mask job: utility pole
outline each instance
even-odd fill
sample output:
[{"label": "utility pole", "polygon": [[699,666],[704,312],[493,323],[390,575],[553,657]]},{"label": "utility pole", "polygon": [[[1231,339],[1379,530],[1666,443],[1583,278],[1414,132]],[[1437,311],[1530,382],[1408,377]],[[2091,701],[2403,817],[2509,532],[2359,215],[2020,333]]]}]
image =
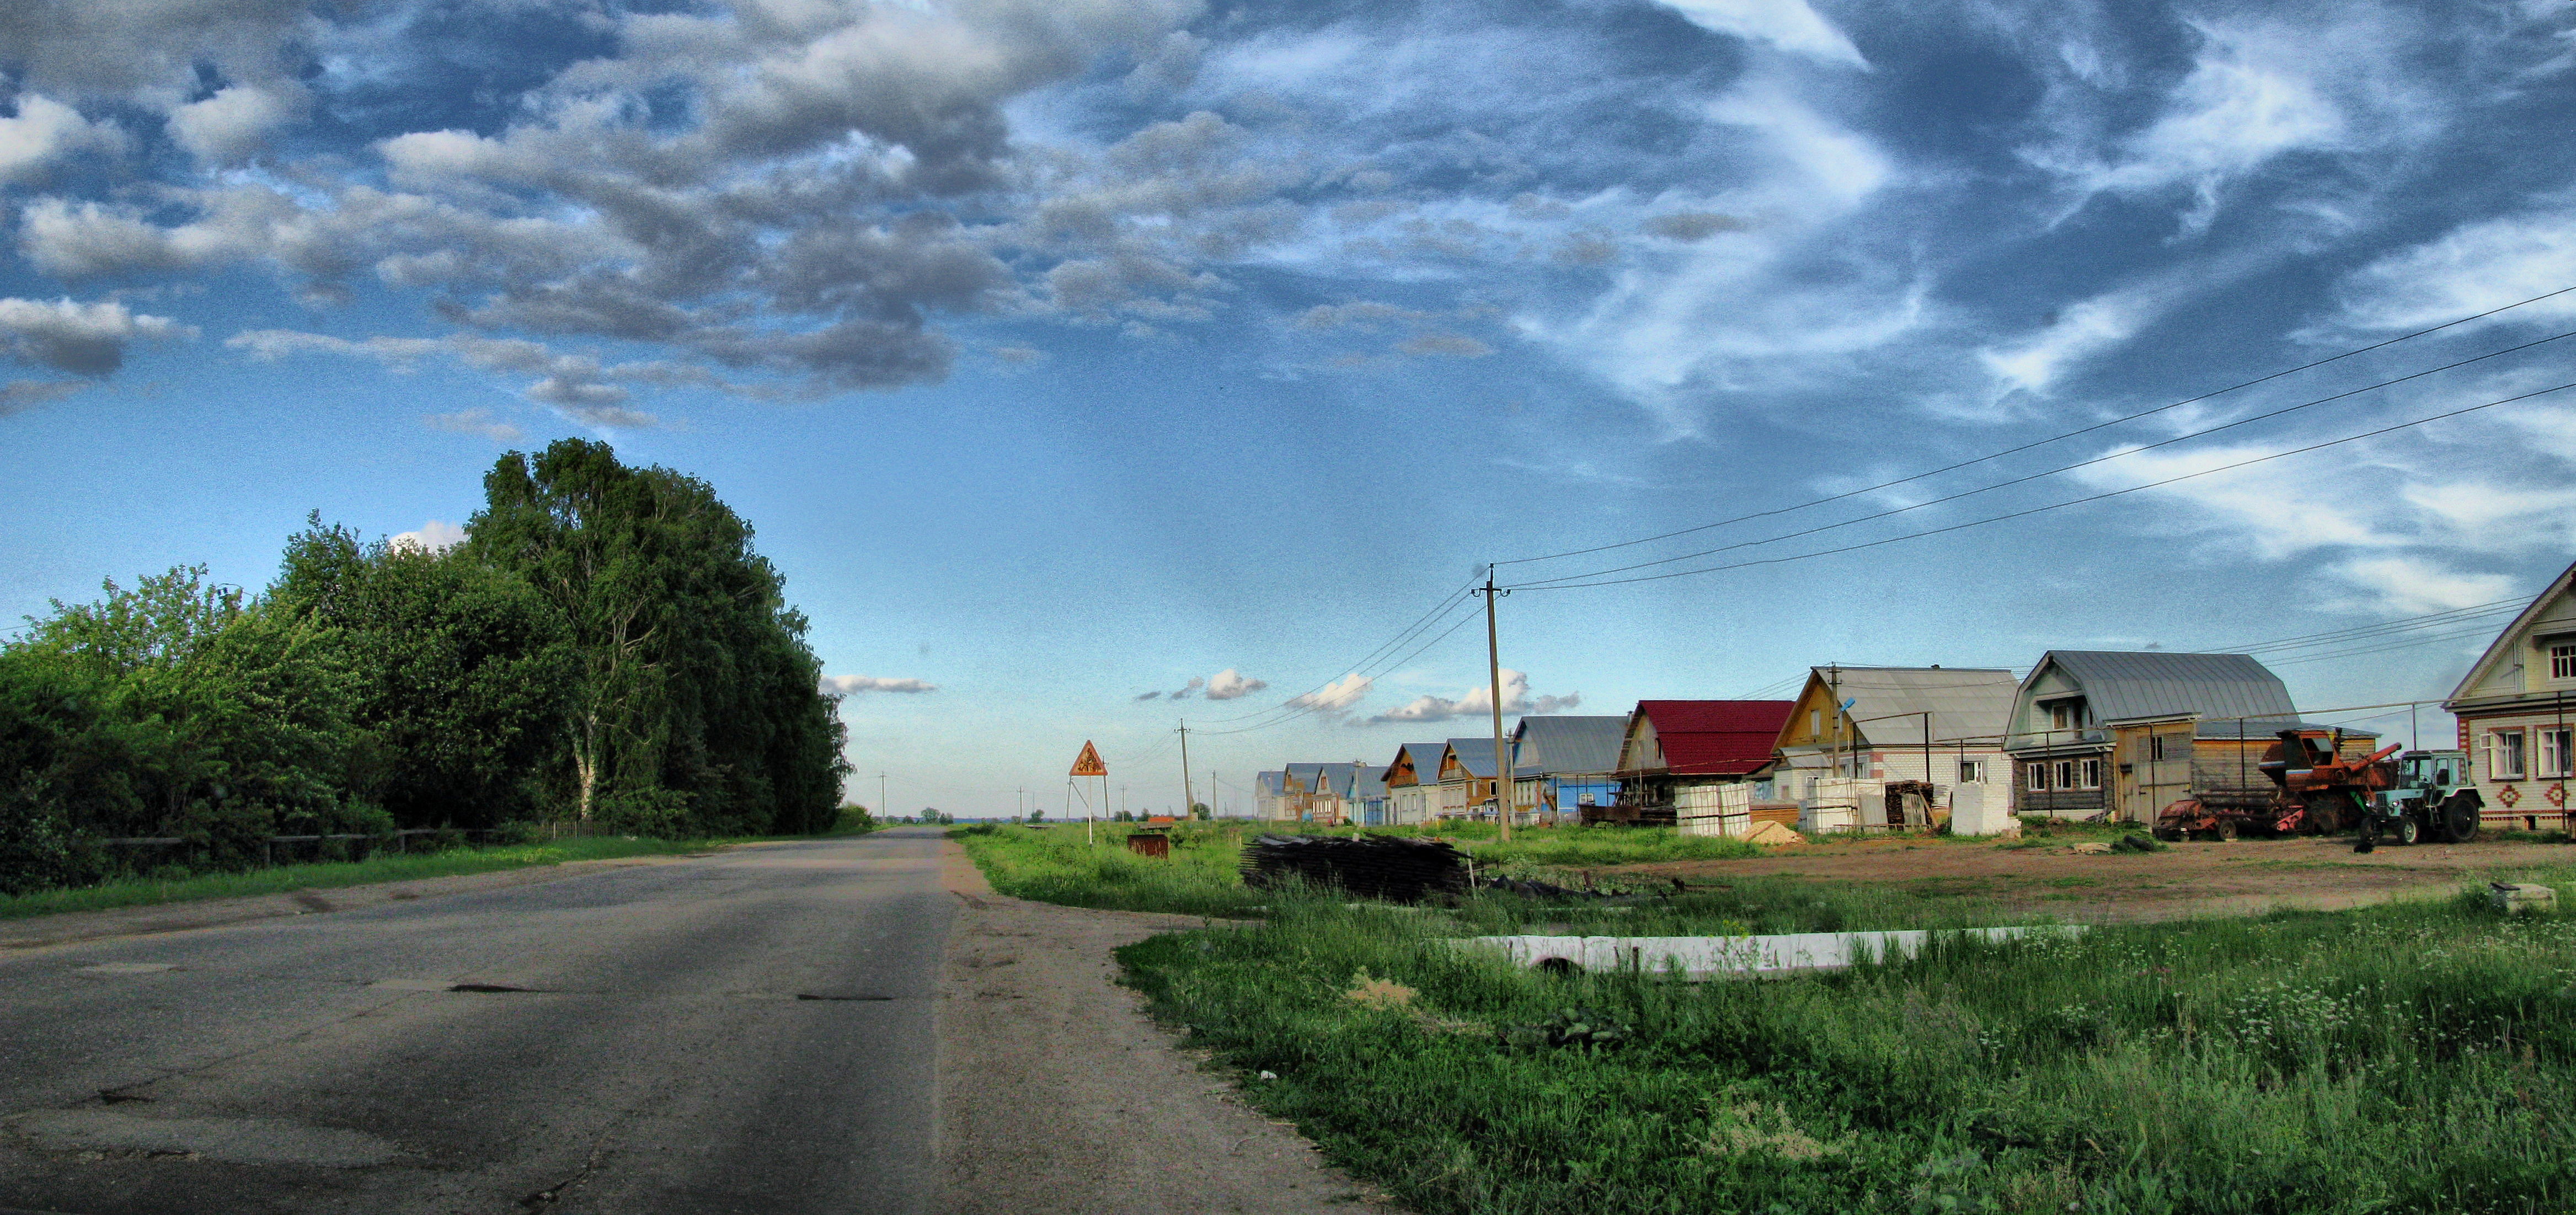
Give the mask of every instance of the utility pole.
[{"label": "utility pole", "polygon": [[1504,591],[1498,590],[1493,580],[1493,567],[1489,563],[1487,581],[1482,589],[1485,596],[1489,647],[1489,671],[1497,794],[1497,815],[1501,841],[1508,842],[1511,836],[1511,795],[1514,775],[1508,758],[1502,724],[1502,706],[1495,611],[1495,601]]},{"label": "utility pole", "polygon": [[1184,792],[1181,808],[1180,817],[1185,819],[1193,817],[1192,810],[1191,778],[1187,748],[1187,736],[1188,732],[1185,719],[1181,719],[1178,732],[1180,736]]},{"label": "utility pole", "polygon": [[890,808],[886,803],[886,773],[880,772],[880,784],[881,788],[879,814],[891,817]]},{"label": "utility pole", "polygon": [[1122,816],[1126,814],[1128,809],[1128,786],[1124,782],[1120,786],[1120,812]]}]

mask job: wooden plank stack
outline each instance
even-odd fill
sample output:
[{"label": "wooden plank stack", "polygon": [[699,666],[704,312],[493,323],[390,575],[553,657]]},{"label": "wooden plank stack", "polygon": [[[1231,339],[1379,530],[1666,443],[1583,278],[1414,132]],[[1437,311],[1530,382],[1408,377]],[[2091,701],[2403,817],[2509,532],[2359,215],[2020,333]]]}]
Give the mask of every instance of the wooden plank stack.
[{"label": "wooden plank stack", "polygon": [[1261,889],[1276,889],[1300,878],[1311,887],[1337,887],[1355,896],[1409,904],[1420,902],[1427,894],[1461,892],[1467,885],[1466,855],[1445,841],[1380,835],[1357,837],[1263,835],[1256,837],[1243,848],[1241,870],[1246,885]]}]

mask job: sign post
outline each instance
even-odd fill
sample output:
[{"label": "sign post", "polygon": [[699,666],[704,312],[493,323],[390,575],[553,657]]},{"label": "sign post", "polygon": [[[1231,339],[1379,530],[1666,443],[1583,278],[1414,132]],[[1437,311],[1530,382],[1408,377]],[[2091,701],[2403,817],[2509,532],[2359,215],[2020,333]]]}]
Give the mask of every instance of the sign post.
[{"label": "sign post", "polygon": [[[1105,803],[1107,790],[1106,780],[1108,772],[1092,741],[1087,739],[1069,773],[1069,778],[1098,777],[1101,781],[1102,796]],[[1086,804],[1086,846],[1096,843],[1094,823],[1097,810]]]}]

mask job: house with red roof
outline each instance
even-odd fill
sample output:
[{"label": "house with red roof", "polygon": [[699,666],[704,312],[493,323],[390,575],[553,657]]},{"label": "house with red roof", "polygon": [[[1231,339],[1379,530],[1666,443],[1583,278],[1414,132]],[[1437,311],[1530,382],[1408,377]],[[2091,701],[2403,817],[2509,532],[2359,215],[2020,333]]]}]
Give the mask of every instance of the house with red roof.
[{"label": "house with red roof", "polygon": [[1777,762],[1776,743],[1796,704],[1786,700],[1641,700],[1629,716],[1618,755],[1619,803],[1598,820],[1665,826],[1675,822],[1675,804],[1683,790],[1697,786],[1754,782],[1763,779]]}]

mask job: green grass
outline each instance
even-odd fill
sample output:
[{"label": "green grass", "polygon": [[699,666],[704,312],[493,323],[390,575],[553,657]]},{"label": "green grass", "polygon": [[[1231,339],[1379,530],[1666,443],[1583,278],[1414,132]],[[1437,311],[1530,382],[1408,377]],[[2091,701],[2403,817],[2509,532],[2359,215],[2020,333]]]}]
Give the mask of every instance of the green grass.
[{"label": "green grass", "polygon": [[0,898],[0,919],[316,889],[460,875],[572,861],[689,852],[720,845],[723,841],[673,841],[647,838],[595,837],[546,843],[485,848],[462,848],[432,853],[381,855],[358,861],[291,864],[261,870],[207,874],[166,881],[126,879],[80,888],[40,891]]},{"label": "green grass", "polygon": [[[1120,951],[1133,982],[1223,1065],[1280,1078],[1246,1083],[1261,1109],[1294,1121],[1338,1162],[1422,1212],[2212,1212],[2549,1211],[2569,1208],[2576,1182],[2576,917],[2499,918],[2462,901],[2096,930],[2079,939],[2002,946],[1956,945],[1921,959],[1825,976],[1686,984],[1655,976],[1548,976],[1464,953],[1440,940],[1462,925],[1291,897],[1251,930],[1165,935]],[[1542,1022],[1570,1008],[1630,1031],[1615,1049],[1512,1049],[1498,1029]],[[1941,909],[1833,902],[1852,893],[1819,892],[1827,909],[1855,926],[1937,922]]]},{"label": "green grass", "polygon": [[1081,907],[1218,916],[1246,916],[1271,896],[1243,886],[1236,871],[1243,831],[1230,825],[1178,825],[1170,831],[1174,843],[1168,859],[1151,859],[1128,852],[1123,839],[1138,828],[1131,824],[1098,824],[1091,844],[1080,824],[1039,829],[981,824],[950,829],[948,836],[961,842],[997,892],[1014,897]]}]

